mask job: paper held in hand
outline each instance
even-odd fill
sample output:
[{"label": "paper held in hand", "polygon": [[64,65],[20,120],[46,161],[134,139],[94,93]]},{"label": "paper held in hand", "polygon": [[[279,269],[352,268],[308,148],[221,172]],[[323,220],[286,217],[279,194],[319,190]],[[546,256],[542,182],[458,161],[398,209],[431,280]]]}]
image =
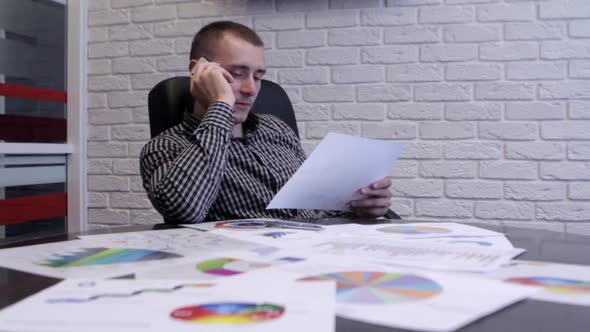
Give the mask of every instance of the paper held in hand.
[{"label": "paper held in hand", "polygon": [[402,150],[402,144],[390,141],[369,139],[333,133],[329,133],[321,142],[297,171],[268,204],[267,209],[310,209],[347,211],[346,203],[353,199],[356,192],[360,189],[384,177],[389,175]]}]

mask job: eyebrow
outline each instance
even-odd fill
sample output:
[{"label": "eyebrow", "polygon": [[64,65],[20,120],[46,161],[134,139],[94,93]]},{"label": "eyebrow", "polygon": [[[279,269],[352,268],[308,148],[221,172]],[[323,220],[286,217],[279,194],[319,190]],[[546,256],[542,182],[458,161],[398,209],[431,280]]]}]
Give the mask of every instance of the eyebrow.
[{"label": "eyebrow", "polygon": [[[231,70],[232,69],[245,70],[251,70],[251,68],[249,66],[240,64],[236,64],[234,65],[230,65]],[[257,69],[255,72],[255,73],[264,74],[268,71],[265,69]]]}]

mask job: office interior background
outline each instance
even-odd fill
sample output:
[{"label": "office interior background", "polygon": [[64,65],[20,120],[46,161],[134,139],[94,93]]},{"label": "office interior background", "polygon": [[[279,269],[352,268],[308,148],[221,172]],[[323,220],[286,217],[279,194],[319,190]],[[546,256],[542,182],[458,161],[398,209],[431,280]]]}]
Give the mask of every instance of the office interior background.
[{"label": "office interior background", "polygon": [[[87,0],[79,29],[88,55],[84,59],[83,100],[81,130],[87,139],[67,142],[82,148],[86,173],[80,181],[85,195],[79,228],[87,229],[162,222],[143,191],[138,160],[142,146],[150,139],[146,95],[155,84],[171,76],[188,76],[188,54],[193,34],[206,24],[224,18],[253,27],[265,41],[268,78],[282,85],[293,102],[304,149],[309,153],[328,132],[399,141],[407,145],[393,171],[393,209],[404,219],[484,222],[554,230],[561,232],[590,234],[590,2],[586,0],[224,0],[193,1],[169,0]],[[9,31],[10,16],[0,14],[0,81],[65,90],[63,71],[65,58],[55,55],[51,66],[27,67],[17,70],[24,59],[40,65],[49,52],[39,52],[40,47],[50,45],[63,51],[66,27],[31,14],[25,20],[32,24],[48,24],[36,31]],[[11,114],[61,119],[61,126],[70,121],[63,103],[27,102],[17,98],[0,96],[0,119]],[[51,161],[34,165],[61,172],[60,183],[14,185],[4,180],[2,198],[66,192],[65,155],[51,155]],[[54,18],[63,23],[68,9],[75,1],[1,0],[2,7],[31,5],[62,9]],[[5,153],[0,161],[0,171],[15,167],[17,158]],[[55,218],[6,226],[22,228],[29,224],[56,224]],[[64,225],[66,217],[60,216],[57,223]],[[20,164],[31,168],[19,155]]]}]

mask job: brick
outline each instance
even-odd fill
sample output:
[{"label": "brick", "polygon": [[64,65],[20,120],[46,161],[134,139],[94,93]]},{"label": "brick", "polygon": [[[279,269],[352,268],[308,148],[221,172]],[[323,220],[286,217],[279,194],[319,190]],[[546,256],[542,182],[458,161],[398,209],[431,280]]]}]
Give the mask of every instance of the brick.
[{"label": "brick", "polygon": [[511,4],[498,4],[482,5],[477,7],[477,19],[482,22],[500,22],[523,21],[531,21],[536,19],[536,4],[532,3],[515,3]]},{"label": "brick", "polygon": [[181,55],[186,54],[188,59],[189,52],[190,54],[190,49],[192,41],[192,38],[180,37],[174,39],[174,50],[177,55]]},{"label": "brick", "polygon": [[417,13],[415,9],[407,8],[397,8],[387,9],[381,8],[379,9],[362,10],[360,14],[361,25],[370,26],[386,26],[407,25],[416,23]]},{"label": "brick", "polygon": [[176,5],[161,5],[156,7],[143,7],[133,8],[131,11],[131,17],[133,22],[139,22],[137,23],[147,22],[168,21],[176,19]]},{"label": "brick", "polygon": [[350,86],[305,86],[303,89],[303,100],[307,102],[350,102],[354,100],[354,87]]},{"label": "brick", "polygon": [[109,35],[111,41],[126,41],[135,40],[148,39],[152,38],[152,33],[141,26],[131,25],[123,25],[119,26],[109,27]]},{"label": "brick", "polygon": [[354,120],[377,121],[381,121],[385,119],[385,105],[381,104],[370,104],[365,103],[361,104],[334,104],[332,111],[332,120]]},{"label": "brick", "polygon": [[110,201],[110,205],[112,208],[133,209],[150,208],[151,204],[146,194],[144,193],[113,193],[109,195]]},{"label": "brick", "polygon": [[460,44],[462,45],[429,45],[421,46],[420,53],[420,60],[423,62],[452,62],[471,61],[477,59],[477,49],[475,45]]},{"label": "brick", "polygon": [[507,120],[557,120],[565,118],[566,104],[562,102],[510,102],[506,104],[505,116]]},{"label": "brick", "polygon": [[523,180],[527,180],[537,179],[538,177],[537,162],[521,161],[482,161],[480,165],[480,178],[485,179]]},{"label": "brick", "polygon": [[129,42],[107,42],[105,43],[95,43],[88,45],[88,59],[99,58],[107,58],[125,56],[129,55]]},{"label": "brick", "polygon": [[293,105],[295,113],[297,120],[302,121],[307,121],[330,120],[331,118],[331,113],[329,105],[317,104],[297,104]]},{"label": "brick", "polygon": [[380,44],[382,38],[380,29],[370,28],[354,28],[356,29],[338,30],[332,30],[328,31],[328,44],[332,46],[353,46],[376,45]]},{"label": "brick", "polygon": [[430,4],[441,4],[443,0],[387,0],[386,2],[386,6],[388,7],[409,6],[432,5]]},{"label": "brick", "polygon": [[389,119],[402,120],[440,120],[442,116],[443,105],[439,103],[397,103],[389,105],[388,116]]},{"label": "brick", "polygon": [[166,73],[151,73],[147,74],[131,74],[131,82],[133,90],[137,91],[140,90],[151,90],[155,85],[164,80],[170,77],[170,75]]},{"label": "brick", "polygon": [[153,33],[155,37],[193,37],[195,34],[202,26],[201,22],[198,20],[185,20],[181,21],[169,21],[157,23],[154,25],[154,29]]},{"label": "brick", "polygon": [[434,180],[400,180],[395,180],[395,185],[390,188],[394,197],[412,197],[433,198],[437,198],[442,196],[443,190],[443,182]]},{"label": "brick", "polygon": [[94,60],[88,60],[88,76],[92,75],[109,74],[111,73],[111,60],[109,59],[98,59]]},{"label": "brick", "polygon": [[543,2],[539,4],[539,17],[542,19],[554,19],[577,18],[586,18],[590,16],[590,3],[585,0],[569,0],[561,1],[551,1]]},{"label": "brick", "polygon": [[384,44],[410,44],[435,43],[440,41],[440,28],[435,26],[422,26],[410,25],[412,26],[407,26],[384,29]]},{"label": "brick", "polygon": [[[578,222],[574,222],[570,223],[566,222],[562,223],[563,222],[556,223],[562,225],[564,225],[565,229],[563,232],[569,234],[575,234],[576,236],[583,235],[590,235],[590,223],[576,221]],[[556,224],[555,222],[550,222],[550,224]]]},{"label": "brick", "polygon": [[442,148],[441,144],[437,143],[425,142],[407,142],[400,156],[400,159],[417,159],[421,160],[426,159],[442,159]]},{"label": "brick", "polygon": [[502,104],[498,103],[445,103],[445,119],[453,121],[489,120],[502,120]]},{"label": "brick", "polygon": [[484,42],[500,41],[501,31],[499,27],[494,25],[481,25],[477,26],[469,25],[456,25],[452,26],[444,27],[444,41],[452,43],[461,43]]},{"label": "brick", "polygon": [[331,132],[344,134],[349,135],[359,136],[360,132],[360,126],[358,123],[336,122],[308,122],[306,128],[306,137],[309,139],[320,139],[324,138],[327,134]]},{"label": "brick", "polygon": [[460,84],[441,83],[437,84],[428,84],[415,86],[414,91],[414,101],[466,101],[471,100],[472,92],[472,87],[468,84]]},{"label": "brick", "polygon": [[573,143],[568,143],[568,156],[567,154],[568,159],[573,160],[590,160],[590,143],[575,143],[571,142]]},{"label": "brick", "polygon": [[447,6],[443,7],[428,7],[420,8],[418,18],[419,24],[432,23],[438,24],[443,23],[461,23],[472,22],[475,17],[475,12],[472,7],[452,6]]},{"label": "brick", "polygon": [[108,207],[108,195],[104,193],[99,193],[89,192],[87,198],[87,203],[89,208],[104,208]]},{"label": "brick", "polygon": [[512,200],[539,201],[557,201],[562,200],[565,196],[565,183],[542,183],[520,182],[506,182],[504,188],[504,198]]},{"label": "brick", "polygon": [[108,126],[97,126],[89,125],[88,128],[88,141],[106,141],[110,140],[111,136],[110,135],[110,127]]},{"label": "brick", "polygon": [[124,225],[129,223],[129,211],[119,210],[112,210],[98,209],[92,208],[88,210],[88,220],[90,224],[120,225]]},{"label": "brick", "polygon": [[301,67],[303,64],[303,52],[299,51],[268,51],[265,55],[267,67],[271,68],[274,67]]},{"label": "brick", "polygon": [[509,83],[505,82],[499,83],[475,83],[475,96],[477,100],[532,100],[536,97],[535,85],[531,83]]},{"label": "brick", "polygon": [[527,42],[518,43],[513,43],[491,44],[480,45],[480,59],[487,61],[503,61],[526,60],[533,60],[539,58],[539,47],[537,43]]},{"label": "brick", "polygon": [[371,64],[383,64],[402,63],[415,62],[418,58],[418,49],[414,46],[384,46],[379,47],[361,48],[361,62]]},{"label": "brick", "polygon": [[139,163],[139,159],[117,159],[113,161],[113,170],[114,174],[119,175],[138,175],[140,172]]},{"label": "brick", "polygon": [[101,42],[105,42],[109,41],[109,37],[108,28],[106,27],[95,27],[91,28],[88,28],[88,42],[90,43]]},{"label": "brick", "polygon": [[475,216],[484,219],[497,219],[520,220],[533,220],[535,213],[535,207],[533,203],[521,202],[492,202],[478,201],[475,206]]},{"label": "brick", "polygon": [[264,45],[264,48],[268,50],[276,48],[275,47],[276,32],[258,32],[257,33],[261,39]]},{"label": "brick", "polygon": [[[286,0],[277,0],[277,4],[276,6],[278,12],[306,11],[311,11],[324,10],[328,9],[328,1],[303,0],[296,1]],[[270,3],[268,4],[272,9],[274,1],[270,0],[266,0]]]},{"label": "brick", "polygon": [[587,84],[587,82],[579,81],[570,81],[566,82],[544,82],[539,84],[539,95],[540,99],[590,99],[590,84]]},{"label": "brick", "polygon": [[329,9],[344,9],[363,8],[382,7],[382,1],[380,0],[329,0]]},{"label": "brick", "polygon": [[474,123],[463,123],[453,122],[449,123],[443,122],[422,122],[419,127],[420,139],[427,139],[465,139],[474,138],[476,130]]},{"label": "brick", "polygon": [[416,125],[409,123],[387,122],[383,122],[379,123],[362,123],[362,136],[367,138],[382,139],[412,139],[416,138]]},{"label": "brick", "polygon": [[256,31],[266,31],[289,30],[299,29],[303,28],[304,22],[304,17],[299,14],[291,14],[287,15],[279,15],[265,16],[255,17],[254,22],[254,27]]},{"label": "brick", "polygon": [[341,66],[335,67],[331,69],[332,75],[332,83],[372,83],[383,82],[385,78],[384,70],[380,67],[376,66],[363,65],[365,66]]},{"label": "brick", "polygon": [[[153,0],[111,0],[111,7],[114,8],[126,8],[140,6],[151,4],[153,3]],[[97,0],[93,0],[89,2],[92,3],[96,1]]]},{"label": "brick", "polygon": [[116,176],[94,175],[89,175],[88,178],[88,190],[95,191],[129,191],[129,178],[122,176]]},{"label": "brick", "polygon": [[544,139],[555,139],[564,140],[570,139],[574,140],[579,139],[583,140],[586,139],[590,139],[590,131],[587,129],[590,128],[590,121],[578,121],[574,122],[553,122],[543,123],[541,129],[541,137]]},{"label": "brick", "polygon": [[566,78],[567,68],[567,64],[564,62],[532,63],[507,63],[507,79],[514,80],[557,80]]},{"label": "brick", "polygon": [[551,60],[577,59],[590,58],[590,44],[586,41],[568,40],[570,41],[546,41],[541,43],[541,58]]},{"label": "brick", "polygon": [[87,173],[90,175],[107,175],[112,174],[112,160],[106,159],[89,159],[87,165]]},{"label": "brick", "polygon": [[276,42],[278,48],[301,48],[320,47],[326,45],[326,35],[324,31],[290,31],[278,32],[276,35]]},{"label": "brick", "polygon": [[477,174],[477,162],[473,161],[422,161],[420,165],[420,176],[424,178],[442,178],[446,179],[463,178],[474,178]]},{"label": "brick", "polygon": [[387,82],[433,82],[442,81],[444,74],[443,75],[444,69],[443,65],[431,64],[420,65],[414,64],[406,64],[402,65],[387,66]]},{"label": "brick", "polygon": [[473,206],[473,202],[469,201],[451,200],[417,200],[415,204],[416,216],[435,217],[464,218],[472,217]]},{"label": "brick", "polygon": [[477,199],[498,199],[502,198],[503,191],[502,184],[497,182],[468,181],[449,181],[446,183],[445,190],[446,196],[452,198]]},{"label": "brick", "polygon": [[561,162],[555,163],[545,162],[540,164],[540,174],[542,179],[549,180],[588,180],[590,177],[590,163],[576,162]]},{"label": "brick", "polygon": [[112,133],[113,139],[118,140],[145,141],[149,140],[150,136],[149,131],[149,126],[143,125],[118,125],[112,127]]},{"label": "brick", "polygon": [[537,133],[538,131],[536,123],[522,122],[504,122],[500,123],[496,122],[483,122],[479,124],[479,138],[484,139],[514,140],[533,140],[538,137]]},{"label": "brick", "polygon": [[93,11],[89,12],[88,17],[88,27],[103,26],[107,26],[121,24],[125,24],[129,22],[129,15],[128,11],[124,10],[106,10],[102,11]]},{"label": "brick", "polygon": [[87,103],[87,107],[90,109],[101,108],[106,108],[107,106],[107,95],[104,93],[88,93]]},{"label": "brick", "polygon": [[108,105],[113,108],[134,107],[144,106],[147,105],[147,93],[143,91],[141,92],[112,92],[108,94]]},{"label": "brick", "polygon": [[145,193],[143,186],[143,181],[141,177],[142,176],[130,176],[131,188],[132,191],[135,192],[143,192]]},{"label": "brick", "polygon": [[130,51],[131,55],[140,56],[165,55],[174,53],[174,46],[172,41],[168,40],[143,40],[139,41],[130,41]]},{"label": "brick", "polygon": [[536,219],[545,220],[574,221],[588,221],[588,217],[590,214],[590,204],[586,203],[538,203],[536,209]]},{"label": "brick", "polygon": [[[318,49],[308,50],[306,53],[306,63],[309,65],[336,65],[355,64],[359,62],[359,57],[358,53],[355,49],[351,50],[345,50],[338,48],[328,48],[326,49]],[[267,67],[268,65],[268,55],[267,57]]]},{"label": "brick", "polygon": [[88,157],[123,157],[127,156],[127,145],[124,143],[117,143],[113,142],[107,143],[102,142],[100,143],[88,143]]},{"label": "brick", "polygon": [[563,38],[565,34],[565,29],[563,24],[559,22],[535,22],[533,23],[509,23],[504,25],[504,34],[505,40],[549,40],[554,39],[558,40]]},{"label": "brick", "polygon": [[97,109],[93,110],[88,110],[88,123],[94,125],[117,124],[124,124],[131,123],[132,119],[132,115],[131,111],[126,109],[120,110],[114,110]]},{"label": "brick", "polygon": [[569,62],[569,77],[572,78],[590,78],[590,60],[575,60]]},{"label": "brick", "polygon": [[[154,59],[144,58],[116,58],[112,60],[112,70],[114,74],[120,74],[143,73],[150,73],[154,72],[156,67]],[[185,57],[185,66],[188,62]]]},{"label": "brick", "polygon": [[145,107],[141,107],[139,108],[133,109],[133,122],[136,124],[149,124],[149,116],[148,111]]},{"label": "brick", "polygon": [[572,37],[579,37],[581,38],[590,37],[590,20],[574,20],[576,21],[571,21],[569,24],[569,36]]},{"label": "brick", "polygon": [[489,160],[500,159],[502,156],[502,146],[500,143],[490,142],[462,142],[458,143],[446,143],[444,147],[444,159],[475,160]]},{"label": "brick", "polygon": [[227,0],[222,3],[218,1],[214,2],[195,3],[195,2],[184,4],[177,4],[177,14],[179,18],[210,18],[218,16],[243,14],[247,11],[244,6],[244,2],[239,0]]},{"label": "brick", "polygon": [[[476,4],[485,3],[498,2],[501,0],[446,0],[445,3],[450,4]],[[525,1],[527,0],[523,0]]]},{"label": "brick", "polygon": [[356,88],[357,96],[357,101],[362,102],[377,102],[400,101],[406,101],[410,100],[411,96],[410,87],[407,85],[392,85],[369,85],[359,86]]},{"label": "brick", "polygon": [[571,119],[590,119],[590,101],[570,101],[569,104],[568,114]]},{"label": "brick", "polygon": [[[396,179],[401,178],[416,178],[418,174],[417,172],[418,168],[418,161],[413,161],[399,160],[395,162],[394,168],[392,171],[391,176]],[[393,186],[395,186],[395,179],[394,182]]]},{"label": "brick", "polygon": [[[95,1],[91,1],[88,5],[88,10],[89,12],[94,11],[98,11],[105,10],[109,9],[109,1],[111,0],[93,0]],[[140,0],[143,1],[149,1],[147,0]],[[120,0],[114,0],[117,1],[122,1]],[[115,8],[117,7],[112,7]]]},{"label": "brick", "polygon": [[[174,55],[172,56],[159,57],[157,60],[157,67],[159,71],[188,71],[189,59],[184,55],[178,56]],[[139,62],[134,64],[140,69],[145,68],[146,71],[144,73],[151,73],[154,71],[147,71],[152,68],[153,63]],[[136,73],[141,73],[143,71],[139,71]],[[143,60],[144,58],[138,58]]]},{"label": "brick", "polygon": [[335,28],[352,27],[358,25],[358,16],[356,11],[329,10],[331,11],[326,11],[310,12],[306,14],[306,28]]},{"label": "brick", "polygon": [[562,160],[565,156],[565,148],[563,144],[558,143],[536,142],[529,142],[525,143],[507,143],[505,149],[505,154],[507,159],[544,160]]},{"label": "brick", "polygon": [[152,225],[164,222],[163,218],[157,211],[153,210],[141,210],[131,210],[131,223],[134,224]]},{"label": "brick", "polygon": [[92,76],[88,78],[88,91],[92,91],[96,92],[103,91],[121,91],[128,90],[130,86],[128,77],[124,76]]},{"label": "brick", "polygon": [[445,76],[448,81],[476,81],[497,80],[501,79],[503,72],[503,67],[498,64],[448,64],[446,67],[446,74]]},{"label": "brick", "polygon": [[568,188],[568,198],[576,200],[590,200],[590,182],[572,182],[574,183],[569,183]]},{"label": "brick", "polygon": [[281,84],[325,84],[329,82],[329,78],[328,71],[324,68],[305,68],[303,69],[296,69],[280,70],[278,74],[278,82]]},{"label": "brick", "polygon": [[129,142],[128,145],[128,157],[133,158],[139,158],[141,151],[147,142],[145,141],[141,142]]}]

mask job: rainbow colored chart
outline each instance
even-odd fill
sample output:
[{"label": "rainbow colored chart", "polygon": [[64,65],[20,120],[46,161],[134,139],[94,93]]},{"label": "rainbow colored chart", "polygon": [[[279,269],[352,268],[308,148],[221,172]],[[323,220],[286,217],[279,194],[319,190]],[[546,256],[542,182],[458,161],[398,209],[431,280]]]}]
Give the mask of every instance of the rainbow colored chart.
[{"label": "rainbow colored chart", "polygon": [[299,279],[303,281],[314,281],[325,280],[336,281],[337,289],[337,302],[359,304],[375,304],[398,303],[427,299],[439,295],[443,288],[435,281],[415,275],[378,272],[354,271],[347,272],[331,273]]},{"label": "rainbow colored chart", "polygon": [[170,315],[171,318],[185,321],[193,323],[208,324],[241,325],[264,322],[274,320],[279,318],[283,315],[285,308],[279,305],[266,303],[259,304],[253,303],[214,303],[208,304],[183,307],[175,310]]},{"label": "rainbow colored chart", "polygon": [[382,228],[376,230],[386,233],[410,234],[439,234],[452,232],[450,230],[445,228],[439,227],[425,226],[403,225],[398,225],[394,226],[390,226]]},{"label": "rainbow colored chart", "polygon": [[209,274],[221,276],[230,276],[243,273],[255,269],[269,267],[273,265],[302,261],[304,259],[293,257],[283,257],[270,262],[251,262],[233,258],[218,258],[204,261],[196,265],[197,270]]},{"label": "rainbow colored chart", "polygon": [[517,277],[505,279],[505,281],[525,285],[543,287],[545,291],[553,293],[568,294],[586,294],[590,293],[590,281],[586,281],[570,279],[547,277]]},{"label": "rainbow colored chart", "polygon": [[58,268],[67,267],[110,264],[128,263],[144,261],[170,259],[184,257],[174,253],[144,249],[109,248],[84,248],[77,252],[59,255],[55,258],[51,258],[37,264],[39,265]]},{"label": "rainbow colored chart", "polygon": [[456,240],[454,241],[450,241],[447,243],[462,244],[470,244],[482,246],[492,246],[493,244],[493,243],[485,241],[478,241],[460,240]]},{"label": "rainbow colored chart", "polygon": [[216,224],[214,228],[221,228],[242,229],[258,229],[267,227],[268,223],[266,221],[258,220],[242,220],[238,221],[234,221],[222,222]]}]

